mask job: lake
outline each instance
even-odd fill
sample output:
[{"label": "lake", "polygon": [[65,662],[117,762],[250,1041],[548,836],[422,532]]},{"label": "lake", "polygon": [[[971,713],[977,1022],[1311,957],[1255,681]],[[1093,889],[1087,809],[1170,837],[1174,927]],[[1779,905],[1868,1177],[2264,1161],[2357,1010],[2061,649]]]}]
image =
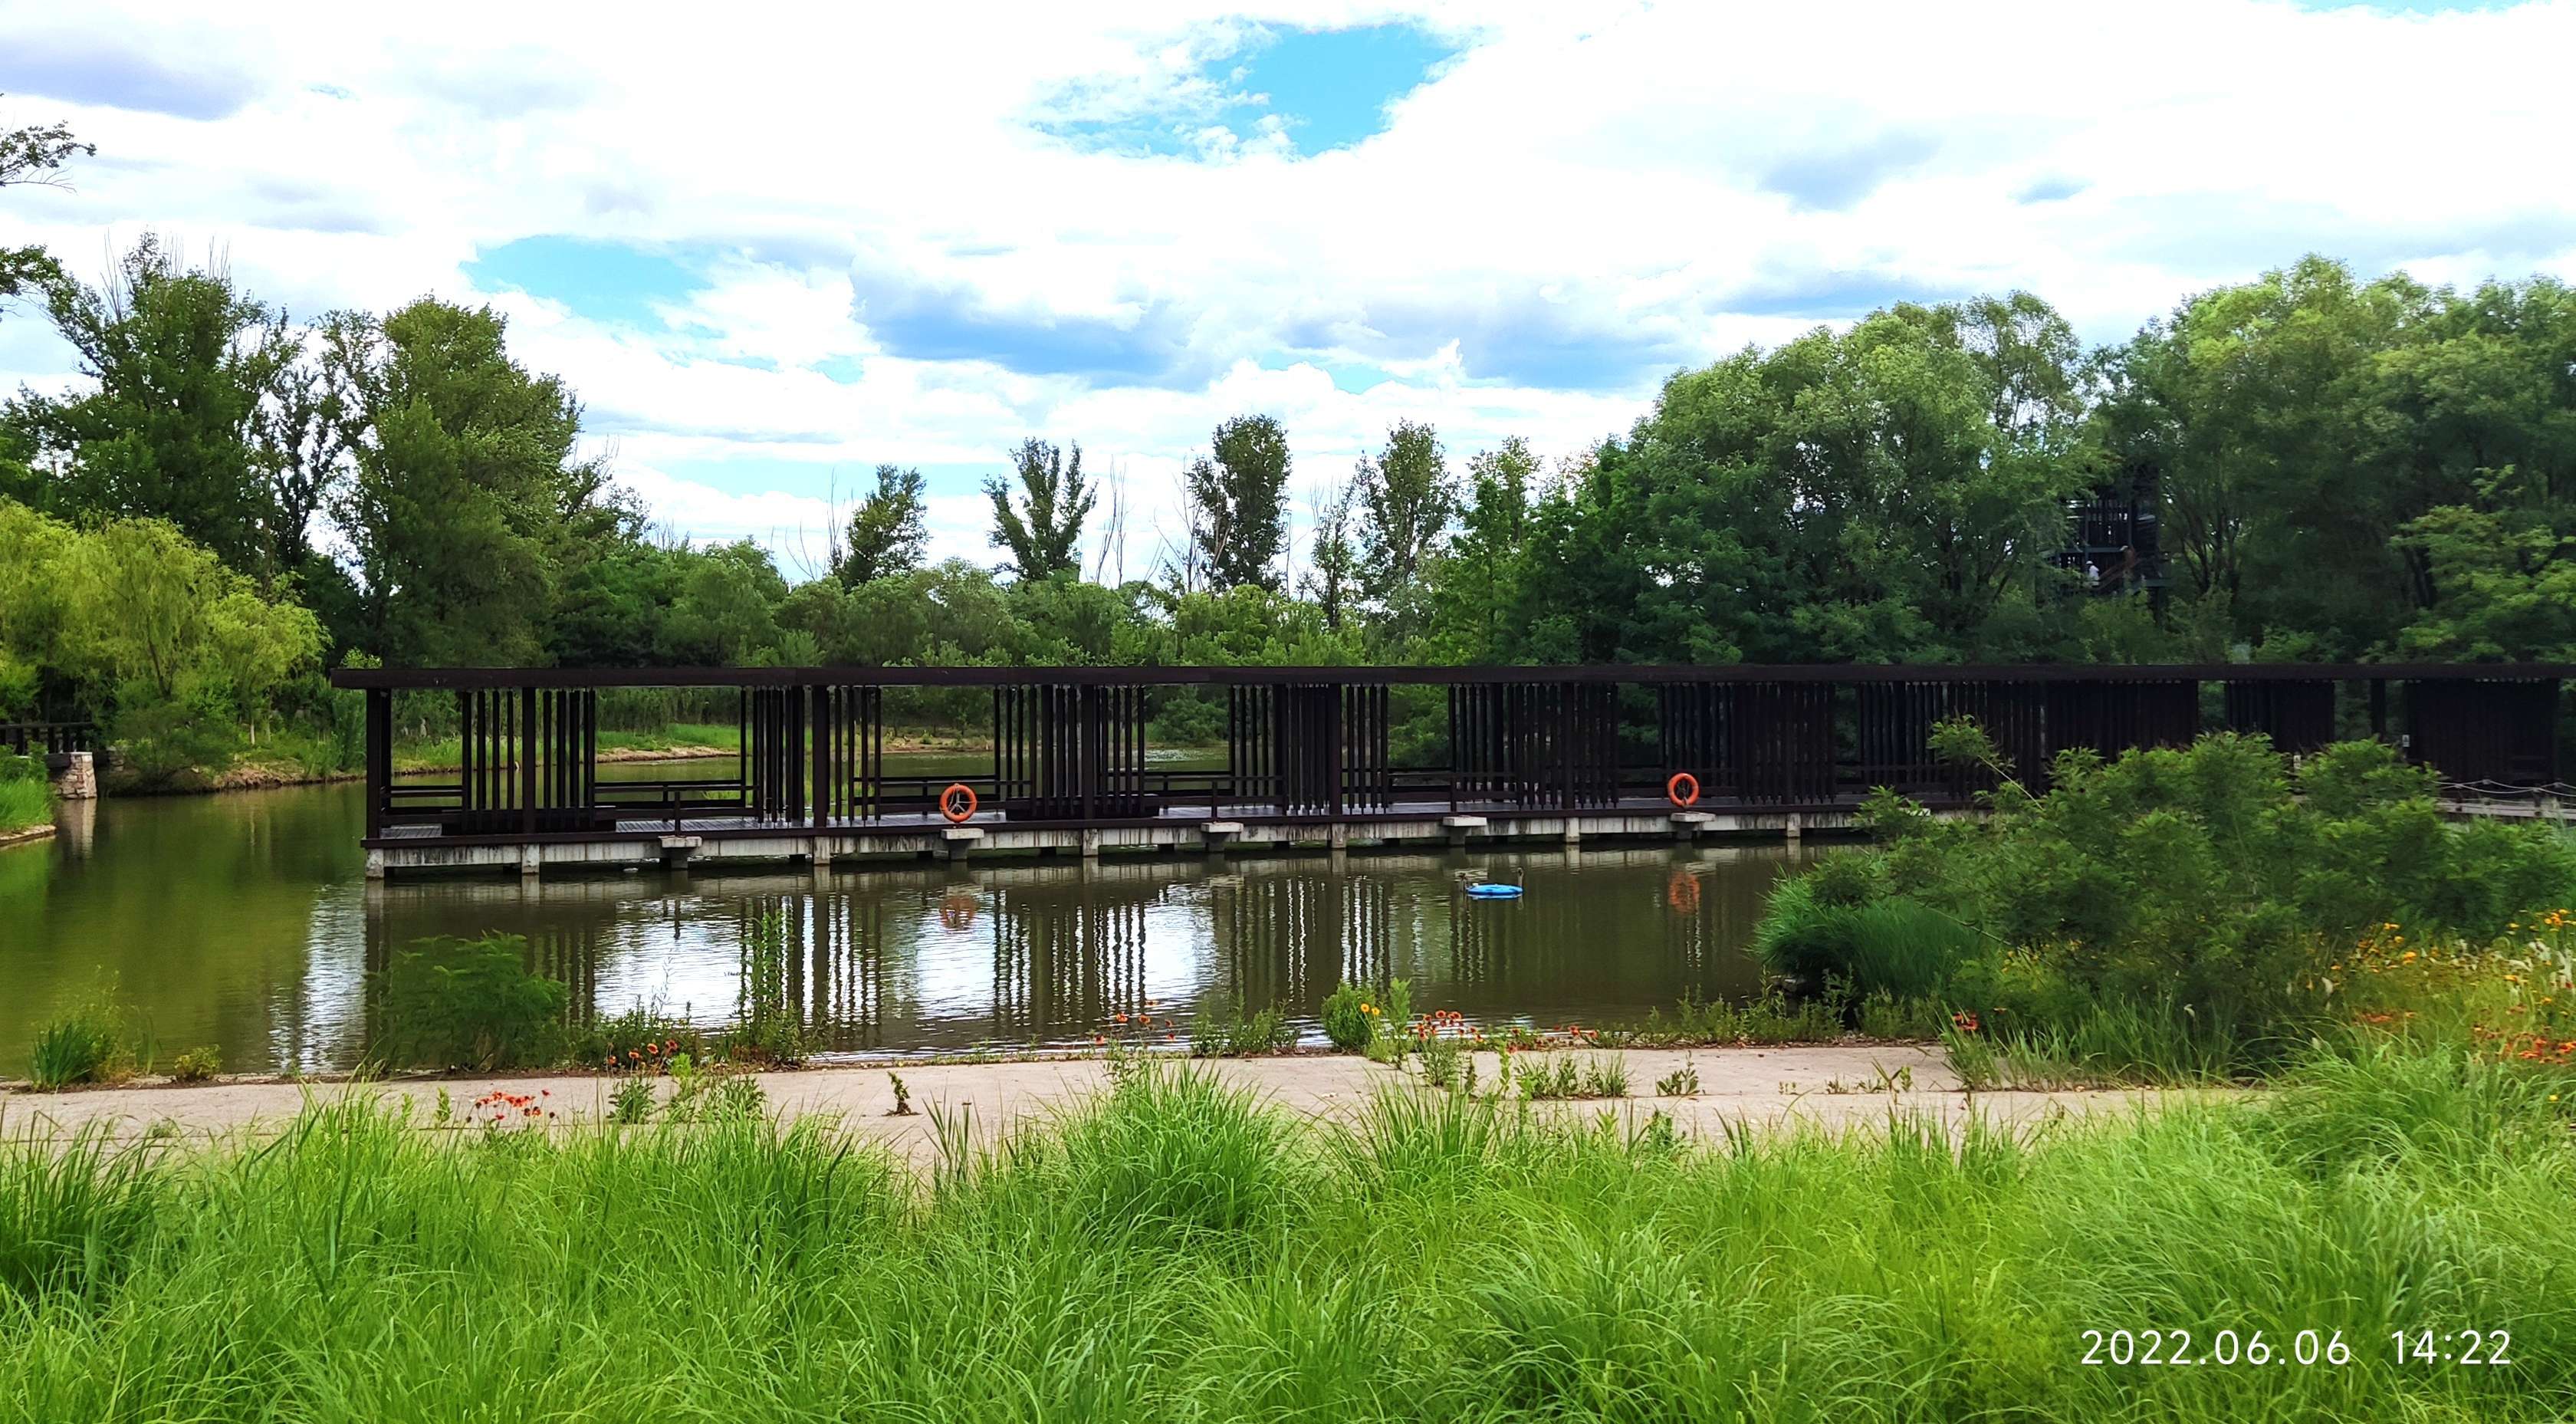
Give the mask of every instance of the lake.
[{"label": "lake", "polygon": [[[742,941],[772,915],[788,936],[790,991],[826,1056],[1079,1044],[1149,1001],[1184,1021],[1210,996],[1285,1008],[1314,1036],[1312,1013],[1341,979],[1410,978],[1415,1006],[1546,1027],[1637,1017],[1686,997],[1743,1000],[1761,981],[1743,949],[1772,880],[1795,861],[1783,848],[1598,844],[1572,859],[1550,845],[1471,853],[1118,858],[692,874],[647,871],[593,878],[366,881],[360,847],[364,797],[354,783],[211,795],[64,803],[56,839],[0,855],[0,1074],[22,1074],[36,1026],[110,980],[151,1053],[217,1044],[228,1072],[347,1068],[364,1053],[369,979],[396,949],[428,936],[525,935],[535,966],[571,985],[575,1014],[615,1014],[644,1001],[713,1028],[734,1015]],[[1476,876],[1525,884],[1520,900],[1471,900],[1460,887]],[[957,758],[888,756],[889,770],[940,773]],[[602,776],[670,774],[670,763],[604,765]]]}]

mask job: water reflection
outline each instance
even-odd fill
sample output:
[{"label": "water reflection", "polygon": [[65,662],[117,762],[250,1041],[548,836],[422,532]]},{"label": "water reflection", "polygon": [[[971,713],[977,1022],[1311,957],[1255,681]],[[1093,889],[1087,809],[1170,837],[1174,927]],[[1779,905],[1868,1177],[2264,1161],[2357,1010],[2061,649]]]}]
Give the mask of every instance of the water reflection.
[{"label": "water reflection", "polygon": [[[0,862],[0,980],[20,992],[0,995],[0,1072],[19,1067],[36,1023],[109,974],[162,1053],[213,1041],[233,1069],[346,1067],[365,1050],[370,985],[396,950],[428,936],[524,935],[533,967],[567,983],[574,1015],[585,1020],[647,1003],[711,1029],[731,1021],[743,990],[743,953],[767,919],[779,924],[781,993],[827,1055],[1086,1043],[1149,1006],[1183,1020],[1210,998],[1282,1008],[1305,1025],[1339,981],[1409,978],[1416,1006],[1550,1025],[1635,1016],[1686,996],[1740,1000],[1759,986],[1742,949],[1784,856],[1776,848],[1596,847],[1571,860],[1559,853],[1328,855],[1233,861],[1177,856],[739,874],[636,873],[596,878],[365,882],[354,844],[360,807],[354,789],[337,787],[160,802],[98,802],[94,824],[27,858]],[[1477,875],[1526,885],[1518,901],[1474,900],[1462,888]]]},{"label": "water reflection", "polygon": [[[366,894],[367,966],[380,971],[394,949],[428,935],[506,931],[527,937],[532,967],[568,984],[578,1016],[615,1014],[642,1003],[714,1028],[740,1011],[745,955],[765,922],[776,921],[785,999],[826,1054],[1087,1043],[1127,1013],[1188,1013],[1212,997],[1309,1019],[1338,982],[1409,978],[1417,1005],[1545,1023],[1639,1013],[1686,997],[1737,998],[1755,990],[1755,973],[1739,951],[1783,858],[1776,852],[1647,850],[1565,856],[1318,856],[1232,863],[1174,856],[1105,862],[686,877],[645,874],[529,883],[393,882]],[[1528,891],[1519,901],[1477,900],[1463,889],[1478,876],[1520,879]]]}]

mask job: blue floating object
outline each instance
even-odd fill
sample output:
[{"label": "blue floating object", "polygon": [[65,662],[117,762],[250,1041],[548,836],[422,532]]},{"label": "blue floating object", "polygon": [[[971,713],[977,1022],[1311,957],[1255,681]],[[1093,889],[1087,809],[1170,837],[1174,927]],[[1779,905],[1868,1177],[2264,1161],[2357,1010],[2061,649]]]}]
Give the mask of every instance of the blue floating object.
[{"label": "blue floating object", "polygon": [[1485,883],[1474,883],[1466,886],[1466,894],[1475,898],[1498,899],[1516,898],[1522,895],[1523,887],[1516,885]]}]

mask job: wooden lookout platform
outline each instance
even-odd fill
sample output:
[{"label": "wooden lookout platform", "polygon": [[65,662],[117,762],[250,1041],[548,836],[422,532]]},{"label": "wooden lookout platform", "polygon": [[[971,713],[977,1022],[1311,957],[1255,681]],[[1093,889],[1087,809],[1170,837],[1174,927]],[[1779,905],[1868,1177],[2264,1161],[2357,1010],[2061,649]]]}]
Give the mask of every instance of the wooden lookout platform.
[{"label": "wooden lookout platform", "polygon": [[[2536,787],[2557,783],[2561,689],[2576,665],[2217,665],[2180,666],[1771,666],[1147,668],[348,669],[332,681],[365,692],[368,873],[445,870],[540,871],[735,860],[836,863],[888,857],[1218,850],[1242,844],[1403,845],[1497,839],[1788,834],[1847,826],[1871,789],[1888,786],[1936,805],[1964,805],[1981,786],[1928,751],[1932,725],[1955,715],[1977,718],[2029,782],[2062,750],[2178,745],[2220,727],[2263,734],[2292,754],[2356,735],[2389,738],[2454,782]],[[729,693],[743,754],[727,775],[603,780],[598,746],[600,694],[639,686]],[[989,710],[989,763],[962,775],[889,769],[889,704],[930,695]],[[398,700],[429,697],[460,734],[461,770],[432,777],[396,777],[391,754]],[[1171,698],[1195,699],[1202,722],[1223,721],[1222,764],[1181,765],[1155,756],[1148,729]],[[939,796],[953,782],[972,789],[977,808],[961,823],[942,815]],[[1699,799],[1683,808],[1666,794],[1676,772],[1696,779]]]}]

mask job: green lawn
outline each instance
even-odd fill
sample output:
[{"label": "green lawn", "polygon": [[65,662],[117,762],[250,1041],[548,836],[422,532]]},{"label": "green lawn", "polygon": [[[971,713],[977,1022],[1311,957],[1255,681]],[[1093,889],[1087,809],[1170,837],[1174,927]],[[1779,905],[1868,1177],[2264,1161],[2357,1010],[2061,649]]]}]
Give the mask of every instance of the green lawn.
[{"label": "green lawn", "polygon": [[[311,1113],[271,1146],[20,1149],[0,1159],[0,1413],[12,1419],[1424,1419],[2559,1419],[2576,1381],[2576,1151],[2548,1078],[2448,1054],[2380,1048],[2317,1060],[2257,1099],[1959,1142],[1902,1121],[1840,1141],[1810,1134],[1677,1144],[1663,1130],[1534,1126],[1512,1109],[1438,1096],[1383,1099],[1357,1129],[1315,1128],[1236,1098],[1185,1068],[1133,1073],[1106,1103],[991,1154],[950,1153],[924,1180],[813,1122],[568,1129],[558,1134],[423,1133],[353,1109]],[[2188,1358],[2267,1353],[2275,1364],[2086,1365],[2146,1331],[2189,1331]],[[2400,1360],[2391,1332],[2430,1330],[2456,1355],[2468,1330],[2509,1333],[2501,1364]]]}]

